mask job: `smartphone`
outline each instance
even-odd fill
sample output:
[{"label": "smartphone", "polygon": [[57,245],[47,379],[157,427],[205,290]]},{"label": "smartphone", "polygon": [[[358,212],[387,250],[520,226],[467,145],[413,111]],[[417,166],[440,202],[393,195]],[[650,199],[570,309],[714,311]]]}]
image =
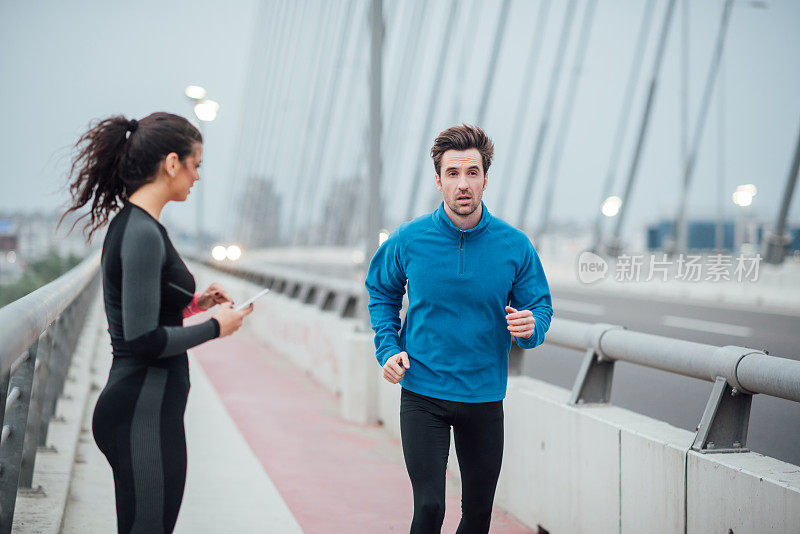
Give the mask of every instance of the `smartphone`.
[{"label": "smartphone", "polygon": [[249,299],[238,305],[233,308],[239,311],[243,310],[249,306],[252,303],[263,296],[270,292],[270,288],[265,288],[251,297]]}]

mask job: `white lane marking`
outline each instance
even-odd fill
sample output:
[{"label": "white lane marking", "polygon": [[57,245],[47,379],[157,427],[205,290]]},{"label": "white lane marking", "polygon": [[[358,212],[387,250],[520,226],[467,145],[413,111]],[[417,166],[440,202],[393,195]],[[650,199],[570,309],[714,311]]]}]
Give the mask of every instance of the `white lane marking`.
[{"label": "white lane marking", "polygon": [[557,310],[562,310],[570,312],[592,315],[601,315],[605,314],[606,310],[605,306],[585,302],[558,298],[554,302],[554,308]]},{"label": "white lane marking", "polygon": [[702,320],[676,316],[668,315],[662,316],[662,324],[666,326],[693,330],[707,332],[743,337],[749,337],[753,334],[751,327]]}]

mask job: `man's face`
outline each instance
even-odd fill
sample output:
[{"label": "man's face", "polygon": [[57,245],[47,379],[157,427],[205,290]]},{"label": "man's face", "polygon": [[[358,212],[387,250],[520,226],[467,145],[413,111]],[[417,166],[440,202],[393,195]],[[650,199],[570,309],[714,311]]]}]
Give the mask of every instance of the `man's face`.
[{"label": "man's face", "polygon": [[442,156],[440,168],[441,175],[435,175],[437,189],[443,193],[443,198],[446,205],[453,213],[463,217],[471,215],[481,204],[482,194],[486,187],[486,179],[482,165],[482,158],[478,150],[473,148],[464,151],[448,150]]}]

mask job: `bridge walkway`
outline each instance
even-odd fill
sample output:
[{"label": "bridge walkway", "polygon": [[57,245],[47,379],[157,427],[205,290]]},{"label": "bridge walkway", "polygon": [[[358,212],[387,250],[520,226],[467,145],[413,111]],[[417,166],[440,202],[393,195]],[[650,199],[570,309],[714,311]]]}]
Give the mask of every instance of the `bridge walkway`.
[{"label": "bridge walkway", "polygon": [[[238,336],[213,341],[191,351],[191,389],[187,410],[188,474],[184,501],[176,528],[177,533],[245,532],[374,533],[407,531],[412,513],[411,489],[404,467],[400,443],[379,426],[347,423],[340,418],[337,397],[243,329]],[[87,404],[62,531],[66,533],[111,532],[115,527],[113,484],[110,469],[91,438],[91,410],[108,373],[110,357],[106,343],[95,357],[92,378],[94,390]],[[447,507],[443,532],[455,532],[460,515],[460,486],[448,474]],[[527,533],[533,531],[500,509],[494,511],[492,533]]]}]

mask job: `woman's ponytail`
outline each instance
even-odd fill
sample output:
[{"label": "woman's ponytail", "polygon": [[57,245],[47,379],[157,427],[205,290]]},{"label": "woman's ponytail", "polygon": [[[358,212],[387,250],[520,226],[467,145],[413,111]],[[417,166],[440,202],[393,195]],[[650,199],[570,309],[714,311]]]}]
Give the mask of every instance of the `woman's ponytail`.
[{"label": "woman's ponytail", "polygon": [[156,112],[138,121],[134,119],[129,120],[121,115],[113,116],[90,125],[90,129],[80,137],[75,146],[77,152],[73,159],[68,179],[68,187],[72,201],[60,220],[91,202],[90,211],[78,218],[90,217],[83,229],[90,239],[95,231],[107,223],[110,216],[137,189],[154,178],[161,160],[171,152],[176,152],[181,160],[191,153],[194,143],[203,143],[199,131],[184,118],[173,114]]}]

